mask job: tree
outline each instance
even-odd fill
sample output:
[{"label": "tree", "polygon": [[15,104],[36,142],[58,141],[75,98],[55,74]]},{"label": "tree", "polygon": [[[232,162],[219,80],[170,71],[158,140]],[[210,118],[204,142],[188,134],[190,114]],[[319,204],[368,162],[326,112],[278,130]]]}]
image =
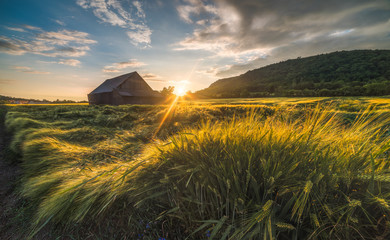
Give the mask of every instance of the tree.
[{"label": "tree", "polygon": [[175,86],[168,86],[168,87],[169,88],[165,87],[159,92],[165,97],[169,97],[173,95],[174,87]]}]

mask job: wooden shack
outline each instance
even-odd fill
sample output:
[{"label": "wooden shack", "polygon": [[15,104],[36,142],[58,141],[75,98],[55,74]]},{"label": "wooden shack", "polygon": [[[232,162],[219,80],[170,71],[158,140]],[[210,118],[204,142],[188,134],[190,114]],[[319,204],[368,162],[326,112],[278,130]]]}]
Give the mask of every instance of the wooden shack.
[{"label": "wooden shack", "polygon": [[158,92],[153,90],[137,72],[132,72],[117,77],[105,80],[103,83],[90,93],[88,94],[88,98],[89,104],[107,104],[111,105],[134,104],[157,104],[161,103],[165,100],[163,96]]}]

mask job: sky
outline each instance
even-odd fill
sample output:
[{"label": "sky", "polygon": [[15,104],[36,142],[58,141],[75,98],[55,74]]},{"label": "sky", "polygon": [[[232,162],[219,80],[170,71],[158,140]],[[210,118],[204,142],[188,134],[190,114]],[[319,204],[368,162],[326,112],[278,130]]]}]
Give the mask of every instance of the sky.
[{"label": "sky", "polygon": [[390,0],[216,0],[212,1],[200,0],[28,0],[0,0],[0,95],[29,98],[54,100],[59,99],[86,100],[89,93],[106,79],[136,71],[144,78],[153,89],[160,90],[164,87],[173,86],[193,91],[205,88],[218,79],[242,74],[247,71],[281,61],[336,51],[360,49],[390,49]]}]

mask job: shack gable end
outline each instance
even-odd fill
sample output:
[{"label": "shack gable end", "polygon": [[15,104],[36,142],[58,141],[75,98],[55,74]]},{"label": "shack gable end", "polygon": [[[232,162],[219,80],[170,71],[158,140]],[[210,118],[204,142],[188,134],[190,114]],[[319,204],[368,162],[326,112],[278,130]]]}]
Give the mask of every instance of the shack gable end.
[{"label": "shack gable end", "polygon": [[157,104],[162,102],[166,99],[158,92],[153,90],[140,75],[136,71],[131,73],[125,74],[105,81],[89,94],[88,95],[88,99],[90,104],[111,104],[115,105],[128,104]]},{"label": "shack gable end", "polygon": [[123,90],[131,92],[132,91],[142,91],[153,92],[153,89],[146,83],[142,77],[137,74],[135,74],[128,78],[120,84],[118,88],[122,90],[123,92]]}]

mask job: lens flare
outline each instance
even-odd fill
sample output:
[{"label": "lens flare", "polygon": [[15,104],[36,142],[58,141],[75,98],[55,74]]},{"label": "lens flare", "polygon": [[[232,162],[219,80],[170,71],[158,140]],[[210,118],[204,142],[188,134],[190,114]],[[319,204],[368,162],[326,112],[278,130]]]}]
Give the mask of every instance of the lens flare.
[{"label": "lens flare", "polygon": [[186,90],[185,90],[184,86],[180,86],[174,89],[176,90],[174,91],[175,95],[180,96],[184,96],[186,94]]}]

